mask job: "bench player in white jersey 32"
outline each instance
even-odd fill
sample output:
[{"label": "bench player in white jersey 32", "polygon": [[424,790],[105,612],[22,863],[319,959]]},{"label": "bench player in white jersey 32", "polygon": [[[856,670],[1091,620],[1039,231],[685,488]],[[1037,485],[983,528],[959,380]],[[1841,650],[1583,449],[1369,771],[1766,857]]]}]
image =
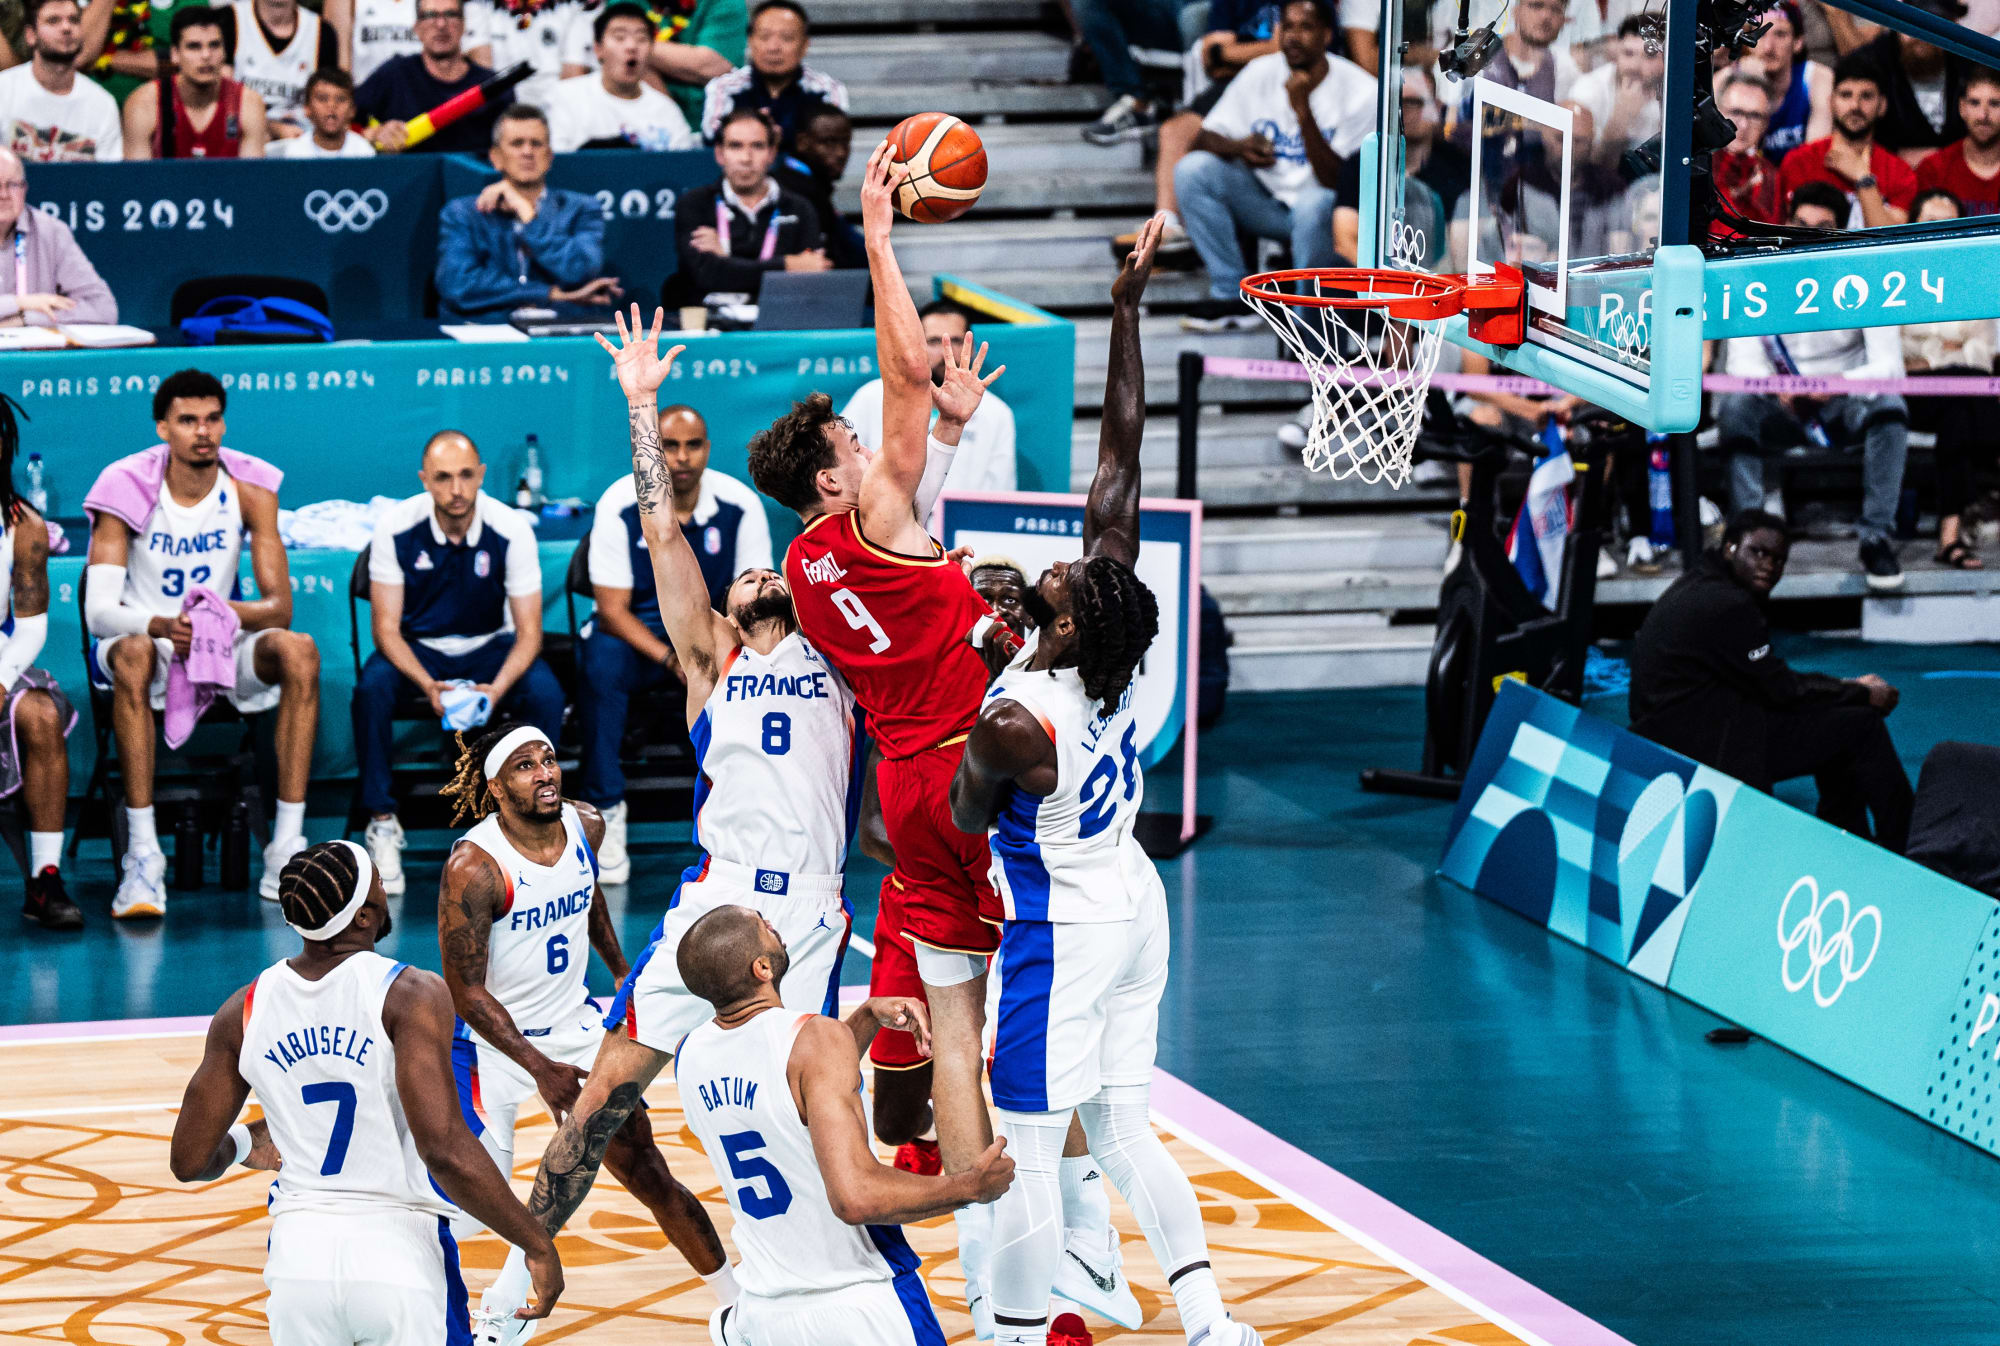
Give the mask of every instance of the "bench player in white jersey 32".
[{"label": "bench player in white jersey 32", "polygon": [[[438,928],[445,977],[458,1017],[452,1056],[462,1114],[505,1174],[513,1173],[515,1121],[521,1104],[539,1093],[558,1122],[571,1110],[605,1034],[603,1006],[589,997],[584,977],[593,948],[620,982],[628,970],[598,877],[597,851],[605,825],[595,807],[562,799],[562,770],[549,737],[532,725],[501,724],[464,743],[454,779],[441,792],[457,803],[454,820],[479,819],[450,853],[439,888]],[[700,1201],[673,1178],[642,1107],[613,1135],[603,1161],[624,1186],[650,1210],[671,1242],[726,1303],[734,1296],[722,1246]],[[466,1213],[453,1222],[461,1240],[479,1232],[479,1223]]]},{"label": "bench player in white jersey 32", "polygon": [[715,1011],[679,1044],[674,1068],[687,1124],[706,1152],[734,1212],[742,1296],[710,1317],[711,1340],[719,1346],[943,1346],[944,1339],[900,1226],[998,1197],[1012,1180],[1013,1164],[998,1139],[966,1170],[951,1176],[918,1175],[880,1164],[871,1150],[858,1063],[878,1026],[912,1029],[927,1050],[928,1027],[920,1001],[871,998],[842,1021],[787,1008],[781,991],[789,963],[784,940],[768,920],[745,907],[727,906],[710,911],[689,930],[676,953],[682,978]]},{"label": "bench player in white jersey 32", "polygon": [[[301,952],[268,968],[224,1003],[209,1026],[204,1057],[188,1085],[172,1138],[171,1169],[181,1182],[213,1182],[234,1163],[283,1168],[273,1186],[265,1281],[270,1339],[277,1346],[460,1346],[471,1339],[450,1216],[460,1206],[524,1250],[535,1288],[531,1317],[547,1316],[563,1289],[555,1244],[526,1211],[454,1108],[450,1055],[452,1004],[441,978],[377,954],[374,945],[391,928],[386,896],[363,848],[334,840],[299,853],[281,873],[279,900],[285,919],[304,940]],[[265,1117],[256,1127],[232,1125],[253,1089]]]},{"label": "bench player in white jersey 32", "polygon": [[[726,615],[713,611],[698,563],[677,523],[658,439],[657,392],[680,348],[658,355],[659,313],[649,336],[639,328],[636,306],[629,331],[620,316],[622,347],[610,349],[628,404],[637,502],[667,634],[680,659],[699,774],[693,836],[704,857],[687,869],[659,928],[625,980],[605,1021],[607,1033],[576,1104],[545,1153],[529,1207],[551,1233],[562,1226],[588,1193],[610,1137],[619,1131],[682,1039],[710,1010],[680,981],[674,951],[693,921],[720,904],[745,905],[763,913],[783,934],[794,962],[785,997],[788,1006],[815,1013],[833,1007],[852,915],[842,891],[842,868],[859,806],[860,720],[847,686],[796,630],[790,592],[782,576],[766,568],[744,571],[725,592]],[[518,1258],[511,1260],[481,1304],[503,1318],[523,1285]]]}]

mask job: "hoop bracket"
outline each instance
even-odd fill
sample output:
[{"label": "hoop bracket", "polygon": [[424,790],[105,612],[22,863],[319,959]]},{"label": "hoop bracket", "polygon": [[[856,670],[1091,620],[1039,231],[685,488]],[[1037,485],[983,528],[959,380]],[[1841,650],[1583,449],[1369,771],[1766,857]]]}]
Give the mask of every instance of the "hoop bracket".
[{"label": "hoop bracket", "polygon": [[1496,346],[1520,346],[1525,340],[1527,317],[1527,296],[1524,278],[1518,269],[1503,263],[1495,263],[1492,275],[1466,281],[1463,293],[1463,308],[1468,318],[1468,332],[1474,339]]}]

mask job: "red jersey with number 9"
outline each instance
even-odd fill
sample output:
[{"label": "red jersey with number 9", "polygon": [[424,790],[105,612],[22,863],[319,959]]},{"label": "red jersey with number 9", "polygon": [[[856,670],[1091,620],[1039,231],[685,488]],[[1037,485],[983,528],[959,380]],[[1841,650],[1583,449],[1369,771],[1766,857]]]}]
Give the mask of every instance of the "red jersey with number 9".
[{"label": "red jersey with number 9", "polygon": [[790,545],[783,564],[802,632],[833,663],[867,713],[869,730],[887,759],[908,758],[966,734],[977,717],[989,678],[985,662],[966,637],[992,612],[957,565],[941,554],[926,559],[902,555],[872,544],[862,535],[858,510],[818,516]]}]

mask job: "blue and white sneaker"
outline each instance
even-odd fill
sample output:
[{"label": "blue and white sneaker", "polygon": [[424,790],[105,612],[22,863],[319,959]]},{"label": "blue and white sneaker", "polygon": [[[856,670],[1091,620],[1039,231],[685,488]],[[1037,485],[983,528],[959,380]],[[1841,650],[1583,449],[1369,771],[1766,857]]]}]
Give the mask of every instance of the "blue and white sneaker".
[{"label": "blue and white sneaker", "polygon": [[1122,1270],[1122,1256],[1116,1234],[1106,1229],[1100,1242],[1097,1231],[1074,1230],[1066,1240],[1053,1287],[1054,1294],[1130,1331],[1143,1326],[1143,1313]]}]

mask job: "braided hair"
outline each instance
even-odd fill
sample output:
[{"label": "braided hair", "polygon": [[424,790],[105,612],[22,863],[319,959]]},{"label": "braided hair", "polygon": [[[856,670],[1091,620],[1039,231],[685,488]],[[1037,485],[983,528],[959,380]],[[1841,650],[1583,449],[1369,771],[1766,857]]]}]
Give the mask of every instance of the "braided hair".
[{"label": "braided hair", "polygon": [[0,393],[0,529],[13,526],[22,519],[25,500],[15,489],[12,472],[20,441],[20,432],[17,417],[26,418],[26,413],[13,398]]},{"label": "braided hair", "polygon": [[1129,687],[1134,671],[1158,632],[1158,602],[1130,566],[1112,557],[1097,554],[1070,568],[1072,618],[1077,630],[1077,666],[1085,695],[1101,704],[1103,714],[1110,714]]},{"label": "braided hair", "polygon": [[311,846],[297,853],[281,870],[279,900],[282,914],[288,923],[306,929],[317,929],[338,914],[351,898],[359,873],[359,861],[349,846],[336,840]]},{"label": "braided hair", "polygon": [[483,820],[496,807],[488,790],[484,767],[485,757],[502,738],[521,726],[511,721],[489,726],[469,740],[462,731],[454,734],[459,750],[453,779],[439,789],[440,796],[454,802],[452,824],[456,825],[468,818],[475,822]]}]

